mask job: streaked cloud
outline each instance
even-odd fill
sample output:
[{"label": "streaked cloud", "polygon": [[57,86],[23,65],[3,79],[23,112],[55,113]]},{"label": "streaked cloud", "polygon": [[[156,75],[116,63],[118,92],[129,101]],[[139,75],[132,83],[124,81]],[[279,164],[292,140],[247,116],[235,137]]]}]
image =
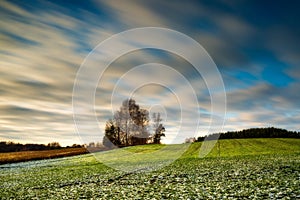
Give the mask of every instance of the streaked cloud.
[{"label": "streaked cloud", "polygon": [[[261,14],[265,3],[259,3],[255,1],[247,1],[243,3],[222,1],[218,2],[176,1],[171,2],[163,1],[90,1],[78,3],[38,1],[33,0],[28,2],[0,1],[0,113],[0,140],[11,140],[22,142],[46,143],[56,140],[65,145],[81,142],[74,127],[72,105],[72,97],[73,85],[77,71],[87,55],[95,46],[113,34],[132,28],[148,26],[156,26],[168,28],[183,32],[199,42],[213,58],[219,68],[224,81],[227,94],[227,120],[223,131],[262,126],[276,126],[293,130],[299,130],[299,118],[300,106],[298,102],[300,85],[299,78],[299,28],[299,22],[291,20],[300,14],[290,7],[279,9],[282,2],[276,2],[269,7],[270,11],[278,11],[273,15],[264,12],[260,21],[256,18]],[[176,55],[166,52],[148,49],[134,52],[122,56],[113,62],[100,81],[96,93],[96,114],[101,128],[105,124],[104,120],[112,116],[110,98],[115,85],[126,72],[136,66],[147,63],[161,63],[172,67],[185,77],[196,91],[201,116],[200,120],[199,135],[206,133],[212,118],[220,117],[218,112],[219,108],[214,108],[216,114],[212,115],[209,90],[202,76],[196,74],[191,65],[185,60]],[[159,109],[166,111],[165,122],[169,136],[163,141],[170,142],[178,129],[178,118],[179,114],[178,103],[174,95],[168,89],[158,85],[147,85],[136,90],[135,97],[142,106],[149,107],[151,102],[160,105]],[[153,76],[157,80],[164,80],[171,89],[182,92],[186,110],[192,112],[196,106],[182,81],[175,76],[163,71],[159,73],[149,70],[142,75],[133,77],[134,73],[126,79],[142,82],[145,76]],[[123,81],[119,86],[119,96],[134,86],[134,82]],[[183,140],[191,136],[189,131],[178,137]],[[84,110],[87,116],[95,115],[93,110]],[[194,115],[187,115],[187,123]],[[134,45],[123,41],[122,45]],[[89,85],[89,75],[85,81]],[[192,56],[198,56],[195,51]],[[116,44],[115,48],[121,48]],[[216,77],[210,77],[211,81]],[[141,97],[147,97],[146,101]]]}]

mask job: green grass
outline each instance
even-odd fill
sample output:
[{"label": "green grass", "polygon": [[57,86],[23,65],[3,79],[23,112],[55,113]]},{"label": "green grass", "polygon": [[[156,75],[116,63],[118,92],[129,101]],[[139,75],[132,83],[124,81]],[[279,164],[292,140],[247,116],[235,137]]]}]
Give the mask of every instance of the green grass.
[{"label": "green grass", "polygon": [[[220,154],[220,157],[242,156],[249,155],[254,155],[277,154],[288,154],[293,153],[300,152],[300,139],[280,138],[275,138],[271,139],[267,138],[257,138],[255,139],[238,139],[222,140],[218,140],[218,141],[210,153],[205,157],[218,157]],[[185,152],[184,156],[191,157],[198,157],[199,153],[202,143],[195,143],[190,146],[187,152]],[[218,143],[220,144],[219,147],[221,148],[218,148]],[[208,144],[211,141],[207,141]]]},{"label": "green grass", "polygon": [[[198,158],[201,147],[201,143],[192,144],[180,158],[173,162],[172,158],[180,155],[184,145],[150,145],[130,147],[112,151],[50,160],[34,161],[12,164],[0,165],[0,199],[180,199],[226,199],[230,198],[237,199],[275,199],[279,198],[292,199],[300,199],[300,140],[294,139],[242,139],[238,140],[220,140],[220,152],[217,145],[205,158]],[[157,170],[148,172],[134,173],[134,169],[142,169],[146,167]],[[126,170],[127,172],[119,171],[111,168],[106,164]],[[158,165],[164,162],[170,165]],[[102,159],[105,164],[98,161]]]}]

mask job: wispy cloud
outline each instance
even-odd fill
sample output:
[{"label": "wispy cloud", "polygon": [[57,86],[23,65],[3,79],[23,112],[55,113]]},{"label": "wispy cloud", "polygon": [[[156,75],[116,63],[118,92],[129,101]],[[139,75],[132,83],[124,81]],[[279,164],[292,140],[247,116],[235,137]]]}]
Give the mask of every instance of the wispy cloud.
[{"label": "wispy cloud", "polygon": [[[292,8],[286,7],[287,16],[278,11],[278,16],[269,16],[266,12],[260,21],[252,13],[261,12],[261,4],[247,2],[243,3],[222,1],[209,3],[189,1],[184,3],[178,0],[171,3],[162,1],[88,1],[78,5],[70,5],[66,2],[25,2],[0,1],[1,18],[0,27],[0,140],[14,140],[22,142],[48,142],[56,140],[64,144],[80,143],[73,123],[72,100],[73,85],[77,71],[87,55],[95,46],[113,34],[132,28],[148,26],[158,26],[181,31],[199,42],[207,50],[218,66],[223,77],[227,91],[227,121],[224,130],[229,130],[269,125],[298,130],[300,106],[298,102],[300,85],[299,80],[299,70],[298,23],[290,19],[298,15]],[[124,55],[113,62],[100,81],[96,93],[96,112],[101,130],[107,118],[111,117],[111,94],[121,77],[135,66],[147,63],[160,63],[170,66],[179,73],[183,75],[197,92],[201,118],[199,134],[205,134],[212,118],[217,118],[221,109],[215,108],[215,115],[212,115],[211,101],[206,83],[201,75],[196,75],[190,63],[176,55],[166,52],[148,49]],[[177,99],[168,88],[153,84],[137,89],[135,95],[137,102],[146,107],[153,103],[162,105],[156,110],[166,110],[167,142],[172,140],[178,131],[179,107]],[[181,91],[186,111],[192,113],[196,107],[189,92],[179,77],[166,71],[155,71],[147,70],[137,75],[132,74],[119,83],[117,95],[125,97],[137,82],[142,82],[151,76],[158,80],[162,80],[175,91]],[[192,129],[186,129],[187,133],[181,133],[180,140],[191,135]],[[276,3],[269,8],[276,11],[281,6]],[[85,110],[87,116],[95,115],[93,110]],[[187,124],[194,116],[186,114]],[[122,45],[134,45],[123,40]],[[87,74],[86,83],[90,81]],[[198,56],[195,51],[192,56]],[[217,77],[210,77],[211,81]]]},{"label": "wispy cloud", "polygon": [[[71,104],[73,83],[76,71],[82,61],[83,56],[76,51],[77,45],[61,28],[73,30],[72,29],[81,23],[72,17],[53,12],[37,13],[32,13],[16,5],[5,1],[1,1],[1,8],[5,10],[1,23],[1,48],[1,82],[2,97],[0,101],[2,121],[1,126],[6,131],[2,131],[1,139],[12,138],[18,138],[18,141],[37,142],[47,142],[55,140],[60,137],[64,140],[70,140],[74,137],[74,133]],[[76,143],[79,139],[75,139]]]}]

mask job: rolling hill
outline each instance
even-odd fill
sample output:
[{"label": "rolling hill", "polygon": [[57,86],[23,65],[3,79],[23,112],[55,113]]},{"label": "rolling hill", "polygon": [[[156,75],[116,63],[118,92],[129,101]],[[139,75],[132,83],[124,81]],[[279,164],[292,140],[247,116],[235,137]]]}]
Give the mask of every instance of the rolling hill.
[{"label": "rolling hill", "polygon": [[[63,158],[0,165],[0,195],[1,199],[180,199],[276,199],[280,198],[299,199],[300,195],[299,189],[300,183],[299,177],[300,169],[300,139],[265,139],[241,139],[221,140],[205,158],[199,158],[199,152],[201,148],[201,143],[173,145],[147,145],[130,147],[108,151]],[[173,160],[176,156],[180,156],[177,160]],[[187,149],[184,153],[183,149]]]}]

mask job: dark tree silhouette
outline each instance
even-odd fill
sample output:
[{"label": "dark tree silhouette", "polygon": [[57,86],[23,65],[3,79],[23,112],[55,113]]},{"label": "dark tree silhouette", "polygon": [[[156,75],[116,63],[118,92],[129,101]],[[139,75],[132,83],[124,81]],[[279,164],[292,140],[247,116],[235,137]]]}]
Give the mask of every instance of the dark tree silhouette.
[{"label": "dark tree silhouette", "polygon": [[150,136],[148,129],[149,125],[149,113],[146,109],[141,109],[138,104],[136,104],[135,100],[131,99],[127,99],[122,102],[122,105],[118,111],[114,114],[113,119],[107,121],[105,129],[105,135],[103,139],[103,144],[107,147],[111,147],[115,145],[120,147],[132,145],[140,145],[148,143]]},{"label": "dark tree silhouette", "polygon": [[56,149],[61,148],[60,144],[57,142],[51,142],[50,144],[49,142],[47,146],[51,148],[49,149]]},{"label": "dark tree silhouette", "polygon": [[120,138],[118,128],[113,120],[112,121],[111,119],[107,121],[105,129],[105,135],[103,139],[103,145],[108,147],[112,147],[114,145],[120,145]]},{"label": "dark tree silhouette", "polygon": [[[300,133],[295,131],[290,131],[283,129],[271,127],[267,127],[269,128],[253,128],[240,131],[232,131],[224,133],[217,133],[206,136],[208,140],[213,140],[215,139],[218,134],[219,136],[220,134],[219,139],[233,139],[252,138],[300,138]],[[204,140],[206,138],[204,137],[198,137],[197,141],[199,142]]]},{"label": "dark tree silhouette", "polygon": [[57,142],[52,142],[47,144],[49,145],[41,144],[22,144],[18,143],[1,141],[0,144],[0,152],[13,152],[26,151],[30,151],[47,150],[58,149],[62,148],[60,144]]},{"label": "dark tree silhouette", "polygon": [[161,137],[165,137],[165,133],[164,135],[165,129],[162,123],[161,122],[162,120],[160,116],[160,113],[153,113],[153,116],[152,116],[154,124],[153,122],[154,133],[153,138],[153,143],[156,144],[160,144],[161,140]]}]

